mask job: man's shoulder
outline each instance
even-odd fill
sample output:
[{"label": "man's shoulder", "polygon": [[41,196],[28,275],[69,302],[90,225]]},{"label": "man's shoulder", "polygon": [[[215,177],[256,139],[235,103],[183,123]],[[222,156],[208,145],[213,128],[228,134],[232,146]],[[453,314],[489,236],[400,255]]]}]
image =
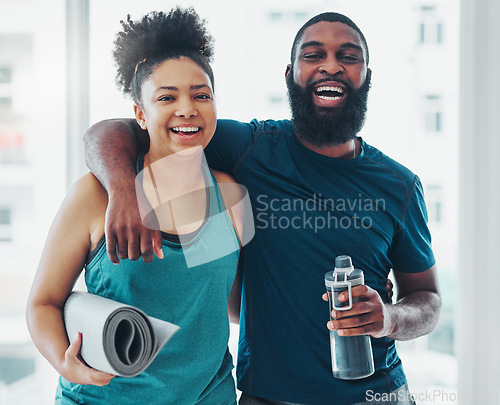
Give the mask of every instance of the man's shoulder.
[{"label": "man's shoulder", "polygon": [[375,175],[383,176],[383,178],[387,180],[391,179],[394,184],[399,183],[408,192],[413,189],[418,177],[415,173],[403,164],[397,161],[393,158],[387,155],[375,147],[364,142],[364,159],[367,164],[372,165],[372,169],[369,170]]},{"label": "man's shoulder", "polygon": [[259,121],[255,120],[251,121],[259,125],[262,131],[266,133],[293,132],[292,124],[290,120],[286,119],[280,120],[275,120],[270,119],[266,120]]},{"label": "man's shoulder", "polygon": [[245,122],[227,119],[219,119],[218,121],[217,132],[227,132],[231,131],[244,132],[251,134],[258,135],[265,133],[268,134],[284,132],[285,133],[292,133],[293,131],[291,121],[286,119],[282,120],[271,120],[273,119],[262,120],[254,119],[249,122]]},{"label": "man's shoulder", "polygon": [[276,144],[287,137],[287,134],[293,134],[291,123],[287,120],[269,120],[259,121],[255,119],[249,122],[243,122],[235,120],[218,119],[215,135],[205,149],[205,153],[210,167],[223,171],[229,172],[234,175],[235,168],[241,163],[242,158],[252,151],[257,145],[260,151],[265,150],[269,150],[268,146],[273,146],[273,142]]}]

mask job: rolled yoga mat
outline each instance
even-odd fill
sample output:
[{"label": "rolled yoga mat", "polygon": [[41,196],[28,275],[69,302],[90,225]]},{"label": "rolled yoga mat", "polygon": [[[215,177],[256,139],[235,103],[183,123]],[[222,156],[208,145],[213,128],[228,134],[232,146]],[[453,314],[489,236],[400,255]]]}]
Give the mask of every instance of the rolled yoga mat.
[{"label": "rolled yoga mat", "polygon": [[78,331],[82,333],[82,344],[80,353],[83,359],[89,366],[98,370],[124,377],[134,377],[146,369],[167,342],[179,328],[177,325],[148,316],[142,311],[137,308],[86,292],[75,291],[71,293],[65,304],[64,311],[64,320],[67,334],[70,341],[74,339]]}]

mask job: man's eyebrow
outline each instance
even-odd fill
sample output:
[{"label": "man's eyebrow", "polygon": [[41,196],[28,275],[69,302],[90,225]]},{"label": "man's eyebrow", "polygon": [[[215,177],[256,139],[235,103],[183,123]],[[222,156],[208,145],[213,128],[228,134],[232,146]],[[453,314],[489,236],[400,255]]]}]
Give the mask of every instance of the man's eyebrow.
[{"label": "man's eyebrow", "polygon": [[300,47],[300,49],[303,49],[310,46],[323,46],[325,45],[321,42],[317,41],[307,41],[309,42],[304,42]]},{"label": "man's eyebrow", "polygon": [[353,43],[347,42],[349,43],[345,43],[340,46],[342,48],[353,48],[362,52],[364,51],[362,47],[360,45]]},{"label": "man's eyebrow", "polygon": [[[363,48],[359,45],[354,43],[349,42],[343,43],[345,44],[340,45],[340,48],[353,48],[360,51],[361,52],[363,52]],[[324,46],[324,43],[317,41],[313,40],[313,41],[304,42],[300,47],[301,50],[307,47],[312,46]]]}]

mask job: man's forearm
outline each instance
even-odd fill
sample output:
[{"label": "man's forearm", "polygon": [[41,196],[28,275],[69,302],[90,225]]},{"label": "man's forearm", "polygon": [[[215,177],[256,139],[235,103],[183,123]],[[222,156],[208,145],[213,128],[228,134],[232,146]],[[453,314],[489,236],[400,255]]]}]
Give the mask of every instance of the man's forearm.
[{"label": "man's forearm", "polygon": [[410,340],[430,333],[434,328],[438,320],[441,304],[441,299],[438,293],[429,291],[417,291],[402,298],[395,304],[389,304],[386,306],[391,322],[392,327],[387,337],[397,340]]},{"label": "man's forearm", "polygon": [[130,119],[113,119],[99,122],[95,124],[84,134],[85,152],[85,159],[88,167],[108,191],[131,186],[134,182],[135,176],[135,163],[139,148],[138,140],[134,128],[135,121]]},{"label": "man's forearm", "polygon": [[86,164],[108,192],[109,197],[105,223],[106,249],[111,262],[117,264],[122,259],[138,260],[141,256],[145,262],[150,262],[153,258],[153,251],[158,258],[163,258],[161,233],[156,229],[149,229],[145,227],[142,221],[137,200],[135,182],[136,174],[135,165],[139,151],[146,151],[149,147],[149,138],[146,131],[141,130],[135,120],[127,119],[113,119],[99,122],[90,128],[84,135]]}]

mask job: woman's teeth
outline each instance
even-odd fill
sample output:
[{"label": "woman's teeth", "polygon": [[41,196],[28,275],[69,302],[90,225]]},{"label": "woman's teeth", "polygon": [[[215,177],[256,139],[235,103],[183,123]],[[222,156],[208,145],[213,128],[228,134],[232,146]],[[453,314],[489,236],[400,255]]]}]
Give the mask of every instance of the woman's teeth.
[{"label": "woman's teeth", "polygon": [[200,129],[200,127],[175,127],[171,128],[171,130],[176,133],[194,133],[199,131]]}]

